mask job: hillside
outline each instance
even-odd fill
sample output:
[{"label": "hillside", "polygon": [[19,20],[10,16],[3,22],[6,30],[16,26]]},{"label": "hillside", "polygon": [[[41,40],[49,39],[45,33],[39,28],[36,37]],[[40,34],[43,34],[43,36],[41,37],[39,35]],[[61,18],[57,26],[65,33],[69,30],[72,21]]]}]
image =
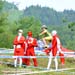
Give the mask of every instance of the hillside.
[{"label": "hillside", "polygon": [[64,20],[65,21],[70,22],[75,22],[75,11],[71,10],[65,10],[62,12],[58,12],[55,10],[51,8],[46,7],[42,7],[37,5],[38,6],[31,6],[25,9],[24,12],[24,16],[33,16],[38,19],[43,23],[41,24],[52,25],[63,25]]},{"label": "hillside", "polygon": [[21,28],[22,29],[24,30],[24,35],[26,38],[27,34],[27,33],[30,29],[33,33],[33,36],[36,37],[38,37],[38,33],[39,34],[41,30],[41,26],[42,24],[46,24],[48,26],[48,30],[51,32],[53,30],[57,30],[59,36],[61,40],[63,46],[65,46],[65,47],[70,49],[75,50],[75,45],[74,47],[75,43],[75,11],[71,10],[65,10],[62,12],[58,12],[55,10],[51,8],[38,6],[39,5],[35,6],[31,6],[26,8],[25,10],[21,11],[20,11],[14,3],[9,3],[5,1],[0,0],[0,40],[1,44],[0,42],[0,47],[7,48],[12,48],[12,43],[14,38],[17,33],[17,30]]},{"label": "hillside", "polygon": [[[43,7],[36,5],[38,6],[32,6],[28,7],[24,10],[23,11],[19,11],[19,10],[16,5],[13,4],[15,3],[9,3],[5,1],[4,2],[4,3],[2,11],[5,12],[9,13],[10,14],[9,18],[10,20],[10,16],[11,17],[14,19],[11,21],[16,20],[21,16],[22,17],[26,16],[24,17],[29,16],[29,17],[32,16],[41,21],[42,24],[51,25],[64,25],[69,23],[67,22],[75,22],[75,11],[73,10],[65,10],[62,12],[58,12],[52,8],[47,7]],[[11,16],[12,15],[13,15],[15,16]]]}]

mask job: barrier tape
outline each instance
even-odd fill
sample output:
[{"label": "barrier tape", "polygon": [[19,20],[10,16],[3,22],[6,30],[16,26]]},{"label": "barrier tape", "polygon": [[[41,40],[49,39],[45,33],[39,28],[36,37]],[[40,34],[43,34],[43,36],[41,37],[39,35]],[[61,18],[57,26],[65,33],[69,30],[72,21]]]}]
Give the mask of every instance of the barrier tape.
[{"label": "barrier tape", "polygon": [[[1,56],[0,57],[1,58],[49,58],[51,57],[50,56],[9,56],[3,55]],[[27,73],[21,73],[17,74],[16,75],[27,74],[33,74],[40,73],[53,72],[57,70],[45,70],[43,71],[38,71]],[[62,57],[60,58],[68,57],[66,58],[71,57],[75,57],[75,54],[75,52],[64,52],[64,54],[74,54],[74,55],[72,55],[66,56],[68,55],[62,56],[55,56],[58,58]],[[67,69],[61,69],[59,70],[58,68],[58,71],[62,71],[67,70],[75,69],[75,68],[69,68]],[[53,59],[55,57],[51,56]],[[15,75],[15,74],[10,74],[11,75]],[[41,66],[40,69],[42,69]],[[10,63],[5,63],[8,64]],[[8,51],[7,50],[7,52],[8,52]],[[0,51],[0,53],[1,53],[1,52]],[[12,64],[13,66],[13,63]],[[34,68],[34,67],[33,66],[33,68]],[[39,67],[38,66],[38,68],[39,68]],[[44,69],[44,68],[43,67],[43,69]],[[8,75],[9,75],[9,74],[8,74]]]},{"label": "barrier tape", "polygon": [[[7,55],[9,56],[1,55],[0,58],[54,58],[54,56],[49,57],[51,56],[11,56]],[[70,56],[64,55],[66,56],[56,56],[56,58],[63,58],[68,57],[66,58],[71,57],[75,57],[75,55],[68,55]]]},{"label": "barrier tape", "polygon": [[[2,49],[4,50],[0,49],[0,53],[3,54],[5,53],[8,54],[14,53],[14,50],[12,49]],[[44,54],[45,52],[37,50],[35,50],[35,54]],[[62,52],[65,54],[74,54],[75,56],[75,52]]]}]

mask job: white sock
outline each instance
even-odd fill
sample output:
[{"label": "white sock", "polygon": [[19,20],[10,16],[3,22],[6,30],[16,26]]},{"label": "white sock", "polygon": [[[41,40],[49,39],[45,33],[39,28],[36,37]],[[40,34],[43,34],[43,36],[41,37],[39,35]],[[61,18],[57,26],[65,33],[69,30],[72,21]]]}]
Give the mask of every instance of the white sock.
[{"label": "white sock", "polygon": [[17,58],[15,58],[14,63],[14,67],[17,67]]},{"label": "white sock", "polygon": [[55,64],[56,71],[58,68],[58,62],[56,57],[54,58]]},{"label": "white sock", "polygon": [[19,61],[19,67],[23,66],[22,65],[22,58],[20,58]]},{"label": "white sock", "polygon": [[53,57],[50,57],[48,63],[47,69],[50,69],[52,58]]}]

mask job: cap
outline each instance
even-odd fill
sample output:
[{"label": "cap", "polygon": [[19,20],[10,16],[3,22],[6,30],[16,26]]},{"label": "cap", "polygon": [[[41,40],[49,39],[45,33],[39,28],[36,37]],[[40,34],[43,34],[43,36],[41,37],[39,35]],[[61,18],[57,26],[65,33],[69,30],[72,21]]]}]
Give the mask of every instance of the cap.
[{"label": "cap", "polygon": [[42,28],[46,28],[47,30],[47,26],[46,25],[42,25],[41,29]]},{"label": "cap", "polygon": [[32,32],[30,30],[28,33],[28,36],[32,36]]},{"label": "cap", "polygon": [[57,34],[57,31],[55,30],[53,30],[52,33],[53,36]]},{"label": "cap", "polygon": [[19,29],[18,32],[23,33],[23,30],[21,29]]}]

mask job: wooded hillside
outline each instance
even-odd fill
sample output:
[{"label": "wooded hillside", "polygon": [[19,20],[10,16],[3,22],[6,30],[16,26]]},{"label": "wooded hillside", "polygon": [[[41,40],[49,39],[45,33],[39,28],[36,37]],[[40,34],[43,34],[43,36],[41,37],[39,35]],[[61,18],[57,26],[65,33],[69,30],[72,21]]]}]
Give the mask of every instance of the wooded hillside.
[{"label": "wooded hillside", "polygon": [[51,32],[53,30],[57,30],[58,33],[60,37],[61,41],[64,47],[65,46],[67,48],[75,50],[75,46],[74,48],[75,42],[75,11],[71,10],[65,10],[62,12],[58,12],[55,10],[51,8],[38,6],[39,5],[35,6],[31,6],[26,8],[25,10],[21,11],[17,8],[17,6],[12,3],[9,3],[5,1],[2,1],[0,0],[0,47],[7,48],[12,48],[13,46],[12,47],[13,41],[13,39],[17,33],[17,30],[21,28],[22,29],[24,30],[24,36],[26,37],[28,31],[31,30],[32,30],[34,38],[35,37],[37,37],[40,32],[40,28],[42,24],[46,24],[48,26],[48,30]]}]

